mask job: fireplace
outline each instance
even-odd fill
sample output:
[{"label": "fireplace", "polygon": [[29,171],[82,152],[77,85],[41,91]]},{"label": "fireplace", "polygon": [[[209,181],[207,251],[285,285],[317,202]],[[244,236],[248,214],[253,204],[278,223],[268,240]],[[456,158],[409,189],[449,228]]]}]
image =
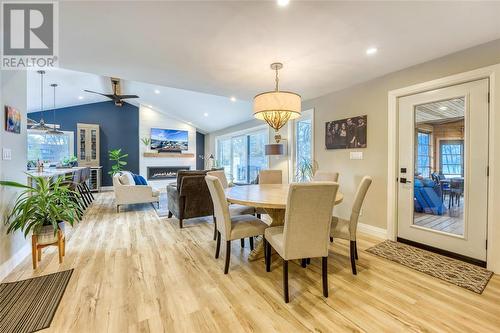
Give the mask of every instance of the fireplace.
[{"label": "fireplace", "polygon": [[179,171],[186,170],[190,170],[190,166],[156,166],[152,167],[147,167],[147,179],[150,180],[154,180],[175,179],[177,176],[177,172]]}]

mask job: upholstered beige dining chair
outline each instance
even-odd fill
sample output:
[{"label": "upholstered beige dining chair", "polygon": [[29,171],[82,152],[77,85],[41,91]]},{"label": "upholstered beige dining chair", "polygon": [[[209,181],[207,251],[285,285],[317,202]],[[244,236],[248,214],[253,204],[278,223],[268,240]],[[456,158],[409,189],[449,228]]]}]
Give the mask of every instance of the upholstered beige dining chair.
[{"label": "upholstered beige dining chair", "polygon": [[[259,184],[282,184],[282,171],[280,170],[272,170],[267,169],[263,170],[259,170],[258,181]],[[257,208],[256,211],[257,217],[260,218],[262,214],[266,214],[266,211],[262,208]]]},{"label": "upholstered beige dining chair", "polygon": [[329,181],[338,182],[339,174],[338,172],[321,171],[317,171],[314,175],[312,179],[312,181]]},{"label": "upholstered beige dining chair", "polygon": [[331,220],[331,215],[339,185],[333,182],[311,182],[309,183],[297,183],[291,184],[288,194],[284,226],[271,227],[266,229],[264,238],[266,271],[270,272],[271,252],[271,246],[283,258],[283,286],[285,303],[289,303],[288,286],[288,260],[322,257],[322,268],[323,296],[328,297],[327,267],[328,249],[328,236],[330,232]]},{"label": "upholstered beige dining chair", "polygon": [[282,184],[282,171],[280,170],[260,170],[259,173],[259,184]]},{"label": "upholstered beige dining chair", "polygon": [[[229,210],[231,216],[242,215],[250,214],[251,215],[255,215],[256,211],[254,207],[237,204],[229,204]],[[207,175],[216,176],[220,181],[223,189],[227,189],[230,186],[226,176],[224,170],[216,170],[207,172]],[[216,222],[216,218],[214,216],[214,240],[216,240],[217,230]],[[253,238],[250,238],[249,243],[250,241],[250,247],[253,251]],[[241,239],[241,247],[243,248],[245,244],[243,239]]]},{"label": "upholstered beige dining chair", "polygon": [[214,212],[217,222],[217,241],[215,258],[219,257],[221,237],[223,237],[226,241],[226,253],[224,274],[228,274],[230,260],[231,246],[231,241],[237,239],[243,239],[247,237],[252,237],[265,234],[264,232],[268,225],[253,215],[242,215],[230,216],[229,207],[224,190],[219,179],[213,176],[207,175],[205,178],[211,195],[214,206]]},{"label": "upholstered beige dining chair", "polygon": [[357,273],[355,260],[358,260],[356,237],[358,221],[359,216],[365,196],[372,182],[372,178],[368,176],[362,177],[362,179],[357,189],[349,221],[335,216],[332,217],[332,223],[330,235],[330,242],[335,238],[344,239],[350,241],[350,255],[352,272],[355,276]]}]

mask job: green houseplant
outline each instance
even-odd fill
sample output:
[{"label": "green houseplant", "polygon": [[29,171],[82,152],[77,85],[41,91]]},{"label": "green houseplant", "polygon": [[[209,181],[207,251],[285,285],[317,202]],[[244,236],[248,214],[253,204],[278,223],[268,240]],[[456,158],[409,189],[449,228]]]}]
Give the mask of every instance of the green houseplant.
[{"label": "green houseplant", "polygon": [[122,154],[122,152],[121,147],[120,149],[116,149],[109,151],[109,160],[115,162],[111,169],[111,170],[107,172],[112,176],[113,176],[117,173],[123,171],[123,167],[128,164],[127,163],[124,159],[128,158],[128,154]]},{"label": "green houseplant", "polygon": [[31,232],[37,234],[47,227],[52,227],[55,235],[61,227],[61,223],[68,223],[72,225],[78,220],[81,213],[80,202],[80,197],[70,188],[68,183],[61,177],[53,181],[42,177],[37,177],[33,176],[33,186],[24,185],[13,181],[0,181],[0,186],[14,187],[22,190],[5,222],[8,226],[7,233],[11,233],[19,230],[23,231],[25,237]]},{"label": "green houseplant", "polygon": [[296,181],[299,182],[306,182],[311,180],[314,174],[317,169],[317,162],[315,161],[311,161],[311,160],[307,158],[303,158],[298,164],[296,174]]}]

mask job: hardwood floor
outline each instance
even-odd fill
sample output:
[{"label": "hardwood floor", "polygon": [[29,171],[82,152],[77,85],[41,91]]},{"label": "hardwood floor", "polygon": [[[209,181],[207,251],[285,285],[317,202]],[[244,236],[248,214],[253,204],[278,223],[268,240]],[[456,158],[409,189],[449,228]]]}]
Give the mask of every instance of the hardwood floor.
[{"label": "hardwood floor", "polygon": [[414,212],[414,224],[417,225],[428,228],[441,231],[458,235],[463,235],[464,227],[464,211],[463,206],[458,207],[454,206],[443,215],[437,215],[422,213]]},{"label": "hardwood floor", "polygon": [[75,270],[50,328],[42,332],[289,332],[500,332],[500,278],[495,275],[481,296],[370,254],[363,251],[381,240],[362,234],[358,241],[359,250],[358,275],[352,276],[348,253],[349,243],[339,240],[332,245],[328,262],[330,295],[326,300],[321,294],[321,259],[313,259],[307,269],[301,268],[299,261],[289,264],[290,304],[283,303],[281,261],[273,257],[272,272],[266,273],[263,261],[247,262],[249,247],[241,249],[239,241],[233,243],[230,271],[228,275],[223,275],[224,249],[219,260],[214,259],[213,225],[210,220],[186,220],[184,229],[180,230],[176,219],[158,218],[150,204],[124,208],[120,214],[116,214],[111,193],[99,194],[82,223],[75,227],[68,239],[64,263],[59,266],[57,252],[51,248],[44,251],[44,258],[35,272],[28,257],[5,281],[12,281],[46,274],[71,268]]}]

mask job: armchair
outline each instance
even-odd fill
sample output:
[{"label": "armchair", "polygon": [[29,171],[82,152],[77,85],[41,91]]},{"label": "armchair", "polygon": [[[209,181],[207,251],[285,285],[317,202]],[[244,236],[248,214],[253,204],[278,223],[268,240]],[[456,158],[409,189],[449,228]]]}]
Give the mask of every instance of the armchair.
[{"label": "armchair", "polygon": [[184,219],[207,216],[213,216],[213,204],[208,187],[205,181],[205,176],[207,171],[178,171],[176,184],[167,185],[168,202],[168,215],[169,219],[173,215],[179,219],[179,227],[182,228]]}]

